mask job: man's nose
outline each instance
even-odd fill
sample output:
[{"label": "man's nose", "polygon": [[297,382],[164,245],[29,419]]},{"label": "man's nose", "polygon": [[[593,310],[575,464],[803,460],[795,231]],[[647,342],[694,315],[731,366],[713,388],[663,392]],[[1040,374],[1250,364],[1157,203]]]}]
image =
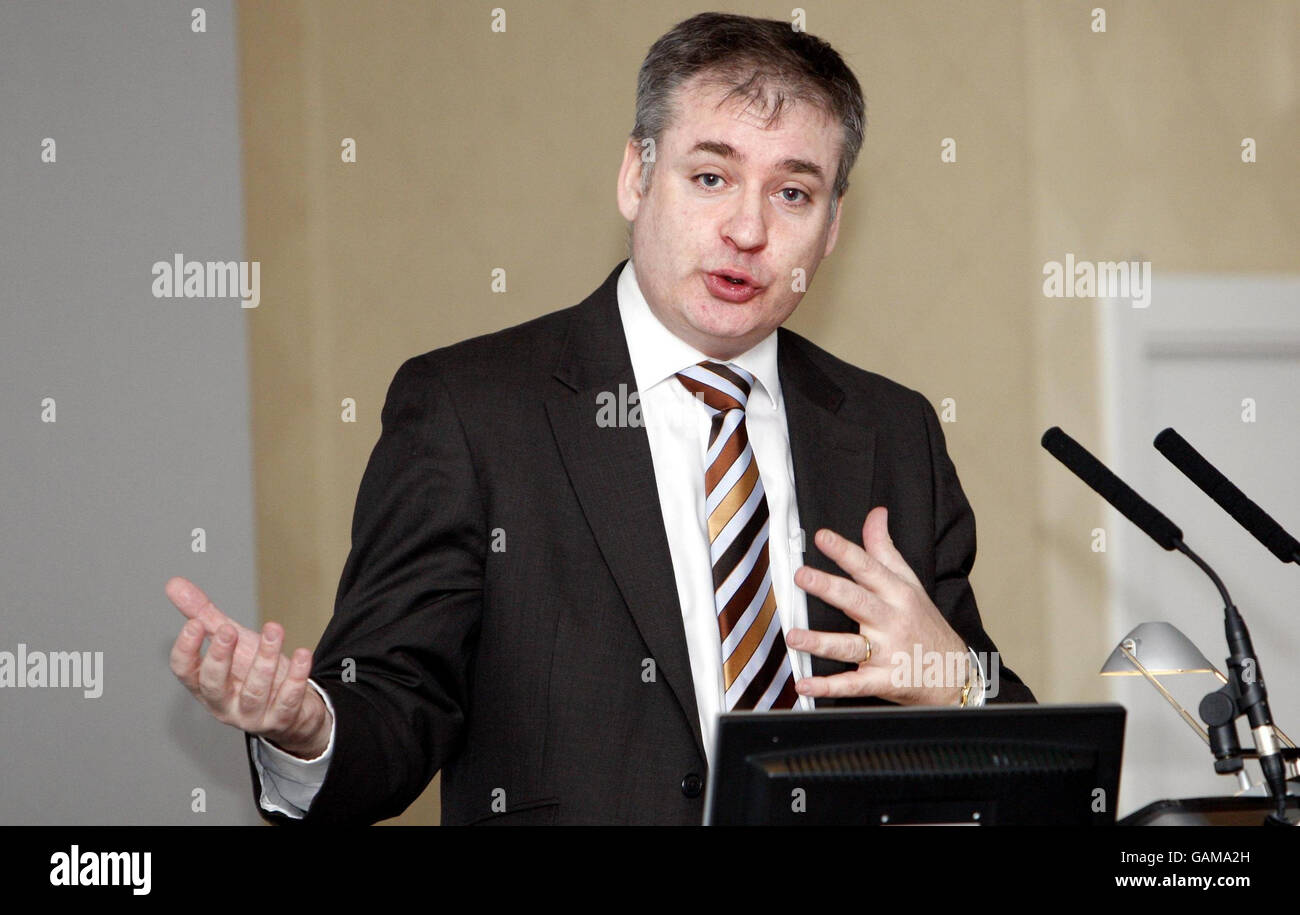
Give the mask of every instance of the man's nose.
[{"label": "man's nose", "polygon": [[739,195],[722,228],[723,236],[731,241],[737,248],[746,250],[760,247],[766,242],[766,229],[764,205],[765,201],[761,191]]}]

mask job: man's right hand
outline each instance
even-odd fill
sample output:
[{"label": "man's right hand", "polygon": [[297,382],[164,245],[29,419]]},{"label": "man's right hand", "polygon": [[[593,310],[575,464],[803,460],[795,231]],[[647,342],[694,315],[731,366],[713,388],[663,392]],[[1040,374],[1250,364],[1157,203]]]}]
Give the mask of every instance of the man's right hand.
[{"label": "man's right hand", "polygon": [[[311,668],[311,652],[305,648],[296,649],[291,660],[282,653],[283,628],[275,622],[266,623],[261,634],[236,623],[219,610],[197,586],[183,577],[169,579],[164,592],[187,620],[170,652],[170,669],[218,721],[266,739],[299,758],[312,759],[325,752],[334,722],[321,696],[307,683]],[[206,655],[200,652],[205,638],[211,640]]]}]

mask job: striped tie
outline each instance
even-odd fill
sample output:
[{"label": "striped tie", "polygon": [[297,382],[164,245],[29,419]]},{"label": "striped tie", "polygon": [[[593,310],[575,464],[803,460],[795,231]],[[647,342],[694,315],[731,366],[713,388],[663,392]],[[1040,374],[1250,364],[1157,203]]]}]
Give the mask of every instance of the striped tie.
[{"label": "striped tie", "polygon": [[737,365],[705,361],[682,371],[675,377],[711,411],[712,419],[705,465],[706,504],[716,609],[722,645],[726,710],[793,709],[797,700],[794,679],[773,591],[769,563],[769,517],[766,498],[745,426],[745,410],[754,377]]}]

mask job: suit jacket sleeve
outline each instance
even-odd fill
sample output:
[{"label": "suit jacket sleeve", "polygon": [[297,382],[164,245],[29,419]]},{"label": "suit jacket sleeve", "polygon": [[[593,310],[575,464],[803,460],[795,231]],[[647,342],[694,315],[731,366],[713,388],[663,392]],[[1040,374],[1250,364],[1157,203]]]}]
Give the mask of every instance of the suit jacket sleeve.
[{"label": "suit jacket sleeve", "polygon": [[[430,354],[404,362],[392,381],[382,413],[382,431],[364,472],[354,511],[351,550],[342,573],[332,617],[315,652],[311,676],[327,691],[335,710],[335,748],[324,781],[302,820],[262,811],[264,818],[278,823],[369,823],[399,814],[420,794],[463,739],[470,679],[480,622],[485,538],[484,511],[466,436]],[[262,789],[250,759],[255,801]]]},{"label": "suit jacket sleeve", "polygon": [[[996,694],[986,694],[985,703],[1036,702],[1033,693],[1014,672],[1001,664],[994,643],[983,628],[969,576],[975,562],[976,536],[974,513],[962,490],[955,468],[948,454],[941,425],[933,407],[921,396],[928,430],[932,463],[935,525],[935,583],[932,598],[953,628],[968,646],[984,657],[986,668],[997,662]],[[990,690],[994,685],[994,671],[988,672]]]}]

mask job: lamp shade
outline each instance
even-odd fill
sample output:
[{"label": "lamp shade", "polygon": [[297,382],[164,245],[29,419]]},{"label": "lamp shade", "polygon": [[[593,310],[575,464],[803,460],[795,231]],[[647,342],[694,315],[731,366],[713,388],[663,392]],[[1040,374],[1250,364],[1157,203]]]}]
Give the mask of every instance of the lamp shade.
[{"label": "lamp shade", "polygon": [[1152,675],[1192,673],[1215,673],[1216,669],[1185,634],[1168,622],[1153,621],[1142,623],[1125,636],[1111,654],[1100,671],[1101,675],[1141,675],[1140,671],[1125,656],[1121,646],[1126,647]]}]

